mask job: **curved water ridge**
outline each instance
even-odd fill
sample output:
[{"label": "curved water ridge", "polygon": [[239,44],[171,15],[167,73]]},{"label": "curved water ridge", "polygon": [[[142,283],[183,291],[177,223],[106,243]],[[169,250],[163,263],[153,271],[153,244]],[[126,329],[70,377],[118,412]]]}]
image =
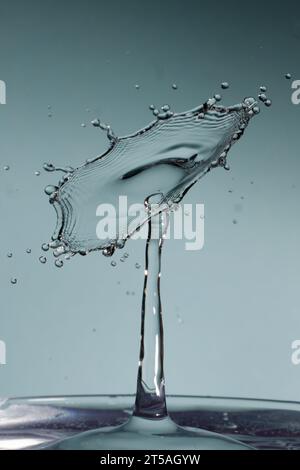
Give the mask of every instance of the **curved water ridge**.
[{"label": "curved water ridge", "polygon": [[[75,170],[69,168],[58,186],[48,187],[47,193],[57,212],[57,226],[52,238],[54,247],[60,252],[69,251],[73,254],[78,253],[84,254],[94,250],[103,250],[104,254],[111,255],[117,247],[123,247],[126,240],[148,220],[149,216],[146,206],[144,212],[132,213],[128,208],[136,205],[143,206],[149,195],[158,194],[158,211],[171,209],[174,204],[180,202],[188,190],[203,176],[214,167],[221,166],[228,170],[226,159],[231,147],[243,134],[251,118],[256,112],[256,101],[252,98],[247,98],[240,104],[229,107],[218,106],[211,100],[192,110],[177,114],[167,113],[136,133],[125,137],[118,138],[107,128],[111,146],[104,154],[86,162]],[[97,232],[97,224],[100,205],[104,211],[108,206],[116,209],[111,214],[111,218],[118,222],[113,236],[108,231],[107,236],[100,238]],[[127,201],[120,205],[120,196]]]}]

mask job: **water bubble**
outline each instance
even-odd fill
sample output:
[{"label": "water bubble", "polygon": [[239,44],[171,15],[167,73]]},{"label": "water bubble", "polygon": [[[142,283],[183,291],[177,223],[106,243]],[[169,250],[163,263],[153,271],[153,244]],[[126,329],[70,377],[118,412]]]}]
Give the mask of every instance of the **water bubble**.
[{"label": "water bubble", "polygon": [[267,91],[267,87],[265,86],[260,86],[260,91],[264,93],[265,92]]},{"label": "water bubble", "polygon": [[177,84],[173,83],[172,85],[172,89],[175,90],[179,89],[178,88]]},{"label": "water bubble", "polygon": [[7,252],[7,257],[10,258],[14,257],[13,256],[13,255],[10,251],[8,254]]},{"label": "water bubble", "polygon": [[15,278],[11,278],[10,282],[12,282],[10,283],[14,285],[17,284],[17,279]]},{"label": "water bubble", "polygon": [[27,254],[30,254],[31,253],[31,249],[29,248],[27,248],[26,251]]},{"label": "water bubble", "polygon": [[135,84],[135,89],[139,90],[140,89],[140,85],[139,84]]},{"label": "water bubble", "polygon": [[47,258],[45,256],[41,256],[40,255],[39,260],[42,264],[45,264],[47,262]]},{"label": "water bubble", "polygon": [[44,243],[43,245],[42,243],[41,249],[44,251],[48,251],[49,249],[49,244],[48,243]]},{"label": "water bubble", "polygon": [[291,79],[291,77],[292,77],[290,73],[286,73],[285,76],[286,79]]},{"label": "water bubble", "polygon": [[40,176],[40,171],[35,171],[35,173],[33,173],[37,176]]},{"label": "water bubble", "polygon": [[125,262],[125,258],[123,255],[120,259],[121,262]]},{"label": "water bubble", "polygon": [[56,267],[61,268],[63,267],[63,261],[60,259],[55,260],[55,263],[54,263]]},{"label": "water bubble", "polygon": [[141,267],[142,266],[138,263],[135,263],[135,267],[136,269],[140,269]]},{"label": "water bubble", "polygon": [[123,258],[128,258],[129,256],[130,255],[126,252],[126,254],[125,252],[123,256],[125,257]]},{"label": "water bubble", "polygon": [[166,104],[161,107],[162,111],[166,112],[170,110],[170,106],[167,104]]},{"label": "water bubble", "polygon": [[216,94],[215,93],[214,98],[216,101],[221,101],[222,98],[220,94]]},{"label": "water bubble", "polygon": [[254,114],[259,114],[260,113],[260,109],[259,106],[255,106],[254,108],[253,106],[253,110]]},{"label": "water bubble", "polygon": [[229,83],[228,82],[224,82],[221,84],[221,88],[224,89],[228,89],[229,87]]},{"label": "water bubble", "polygon": [[6,171],[9,171],[10,170],[10,166],[8,165],[6,165],[2,168]]},{"label": "water bubble", "polygon": [[116,261],[111,261],[111,265],[112,267],[116,267],[117,265]]},{"label": "water bubble", "polygon": [[85,123],[81,123],[81,127],[84,128],[86,127],[86,124]]},{"label": "water bubble", "polygon": [[264,104],[266,105],[264,106],[270,107],[272,105],[272,101],[269,99],[267,99]]},{"label": "water bubble", "polygon": [[156,109],[155,105],[151,104],[149,107],[150,110],[154,111]]}]

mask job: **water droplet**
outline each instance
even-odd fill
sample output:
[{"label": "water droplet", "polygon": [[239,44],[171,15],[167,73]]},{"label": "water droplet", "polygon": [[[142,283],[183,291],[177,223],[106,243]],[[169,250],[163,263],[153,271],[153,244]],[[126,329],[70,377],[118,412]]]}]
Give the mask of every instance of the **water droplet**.
[{"label": "water droplet", "polygon": [[81,127],[84,128],[86,127],[86,124],[85,123],[81,123]]},{"label": "water droplet", "polygon": [[235,225],[238,223],[236,219],[233,219],[232,223]]},{"label": "water droplet", "polygon": [[45,256],[41,256],[40,255],[39,260],[42,264],[44,264],[48,261],[47,260]]},{"label": "water droplet", "polygon": [[220,94],[216,94],[215,93],[214,98],[216,101],[221,101],[222,98]]},{"label": "water droplet", "polygon": [[291,77],[292,77],[290,73],[286,73],[285,78],[287,79],[291,79]]},{"label": "water droplet", "polygon": [[138,263],[135,263],[135,267],[136,269],[140,269],[141,267],[142,266]]},{"label": "water droplet", "polygon": [[150,110],[154,111],[156,109],[155,106],[156,105],[151,104],[149,107]]},{"label": "water droplet", "polygon": [[55,166],[51,163],[44,163],[43,165],[43,169],[48,172],[52,172],[55,171]]},{"label": "water droplet", "polygon": [[267,91],[267,87],[265,86],[260,86],[260,91],[264,93],[265,92]]},{"label": "water droplet", "polygon": [[53,107],[50,105],[47,106],[48,110],[49,110]]},{"label": "water droplet", "polygon": [[260,113],[260,109],[259,106],[255,106],[254,108],[253,106],[253,110],[254,114],[259,114]]},{"label": "water droplet", "polygon": [[264,104],[266,105],[264,106],[270,107],[272,105],[272,101],[269,99],[267,99]]},{"label": "water droplet", "polygon": [[55,263],[54,263],[56,267],[61,268],[63,267],[63,261],[60,259],[55,260]]},{"label": "water droplet", "polygon": [[35,175],[38,176],[40,176],[40,171],[35,171]]},{"label": "water droplet", "polygon": [[13,255],[10,251],[8,254],[7,252],[7,257],[10,258],[14,257],[13,256]]},{"label": "water droplet", "polygon": [[178,88],[177,84],[173,83],[172,85],[172,89],[175,90],[179,89]]},{"label": "water droplet", "polygon": [[92,331],[94,333],[97,331],[96,328],[93,328]]},{"label": "water droplet", "polygon": [[112,267],[116,267],[117,265],[116,261],[111,261],[111,265]]},{"label": "water droplet", "polygon": [[17,284],[17,279],[15,278],[11,278],[10,282],[12,282],[10,283],[14,285]]},{"label": "water droplet", "polygon": [[2,168],[6,171],[9,171],[10,170],[10,166],[8,165],[6,165]]},{"label": "water droplet", "polygon": [[26,251],[27,254],[30,254],[31,253],[31,249],[29,248],[27,248]]},{"label": "water droplet", "polygon": [[49,249],[49,244],[48,243],[44,243],[43,245],[42,243],[41,249],[44,251],[48,251]]},{"label": "water droplet", "polygon": [[259,100],[263,102],[266,102],[267,101],[267,97],[264,93],[260,93],[258,96]]},{"label": "water droplet", "polygon": [[121,262],[125,262],[125,258],[123,255],[120,259]]},{"label": "water droplet", "polygon": [[128,258],[129,256],[130,255],[126,252],[126,254],[125,252],[123,256],[125,257],[123,258]]},{"label": "water droplet", "polygon": [[49,185],[45,187],[44,191],[46,195],[50,196],[58,190],[58,187],[53,185]]},{"label": "water droplet", "polygon": [[221,88],[224,89],[228,89],[229,87],[229,83],[228,82],[224,82],[221,84]]},{"label": "water droplet", "polygon": [[161,107],[162,111],[166,112],[170,110],[170,106],[167,104],[166,104]]},{"label": "water droplet", "polygon": [[135,84],[135,89],[139,90],[140,89],[140,85],[139,84]]}]

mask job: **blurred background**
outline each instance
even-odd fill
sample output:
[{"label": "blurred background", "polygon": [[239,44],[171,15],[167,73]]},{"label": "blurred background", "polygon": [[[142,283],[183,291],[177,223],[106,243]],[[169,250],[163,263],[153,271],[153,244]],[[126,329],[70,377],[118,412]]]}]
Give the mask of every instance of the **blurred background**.
[{"label": "blurred background", "polygon": [[[0,367],[0,396],[117,393],[134,393],[138,357],[143,270],[134,268],[136,263],[144,264],[144,242],[130,241],[126,247],[129,257],[125,263],[118,262],[123,252],[116,253],[117,268],[99,253],[84,257],[77,256],[59,269],[54,266],[52,253],[42,253],[41,244],[50,240],[57,217],[42,190],[48,184],[55,184],[60,176],[42,171],[43,162],[76,166],[108,149],[106,136],[90,125],[91,120],[98,117],[109,123],[117,135],[127,135],[153,120],[148,105],[169,103],[174,111],[181,111],[194,107],[221,90],[220,84],[227,80],[231,87],[222,93],[224,105],[238,103],[246,96],[256,96],[260,85],[266,85],[273,104],[252,121],[244,137],[230,152],[230,173],[220,168],[211,173],[190,191],[184,202],[205,204],[205,246],[200,252],[185,251],[185,241],[171,240],[165,243],[163,256],[162,299],[164,312],[167,392],[171,394],[235,396],[299,400],[300,366],[293,365],[291,343],[300,338],[299,253],[300,224],[298,207],[300,194],[299,125],[300,107],[291,103],[291,81],[300,77],[300,4],[294,0],[269,4],[259,2],[175,0],[151,1],[126,0],[46,1],[0,0],[0,77],[7,85],[7,104],[0,106],[0,186],[1,242],[0,259],[0,338],[7,343],[7,364]],[[38,261],[41,254],[47,257],[46,265]],[[293,80],[284,77],[290,72]]]}]

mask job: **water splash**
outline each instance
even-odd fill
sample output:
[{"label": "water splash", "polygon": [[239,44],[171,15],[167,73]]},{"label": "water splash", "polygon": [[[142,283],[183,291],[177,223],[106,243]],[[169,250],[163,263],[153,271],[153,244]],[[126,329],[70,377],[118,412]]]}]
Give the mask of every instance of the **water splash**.
[{"label": "water splash", "polygon": [[[84,254],[94,250],[101,250],[105,256],[111,256],[117,248],[122,248],[128,238],[148,220],[149,216],[146,209],[140,217],[132,216],[118,205],[119,195],[127,196],[128,206],[138,203],[142,206],[147,197],[153,194],[160,194],[158,211],[168,211],[183,198],[186,193],[196,182],[213,168],[221,166],[228,170],[227,155],[232,146],[243,134],[251,118],[259,112],[256,100],[248,97],[240,104],[228,107],[216,105],[216,98],[211,98],[204,104],[194,109],[181,113],[173,113],[167,104],[158,111],[154,106],[150,106],[157,119],[144,128],[133,134],[125,137],[117,137],[109,126],[98,119],[91,121],[93,125],[106,133],[110,143],[109,149],[103,154],[87,161],[81,166],[75,169],[71,167],[63,168],[48,164],[43,165],[46,171],[63,171],[64,175],[57,185],[49,185],[44,189],[57,213],[57,226],[52,237],[56,254],[60,255],[68,252]],[[116,216],[119,222],[119,228],[114,238],[99,239],[96,234],[96,209],[100,203],[109,203],[117,209]]]}]

